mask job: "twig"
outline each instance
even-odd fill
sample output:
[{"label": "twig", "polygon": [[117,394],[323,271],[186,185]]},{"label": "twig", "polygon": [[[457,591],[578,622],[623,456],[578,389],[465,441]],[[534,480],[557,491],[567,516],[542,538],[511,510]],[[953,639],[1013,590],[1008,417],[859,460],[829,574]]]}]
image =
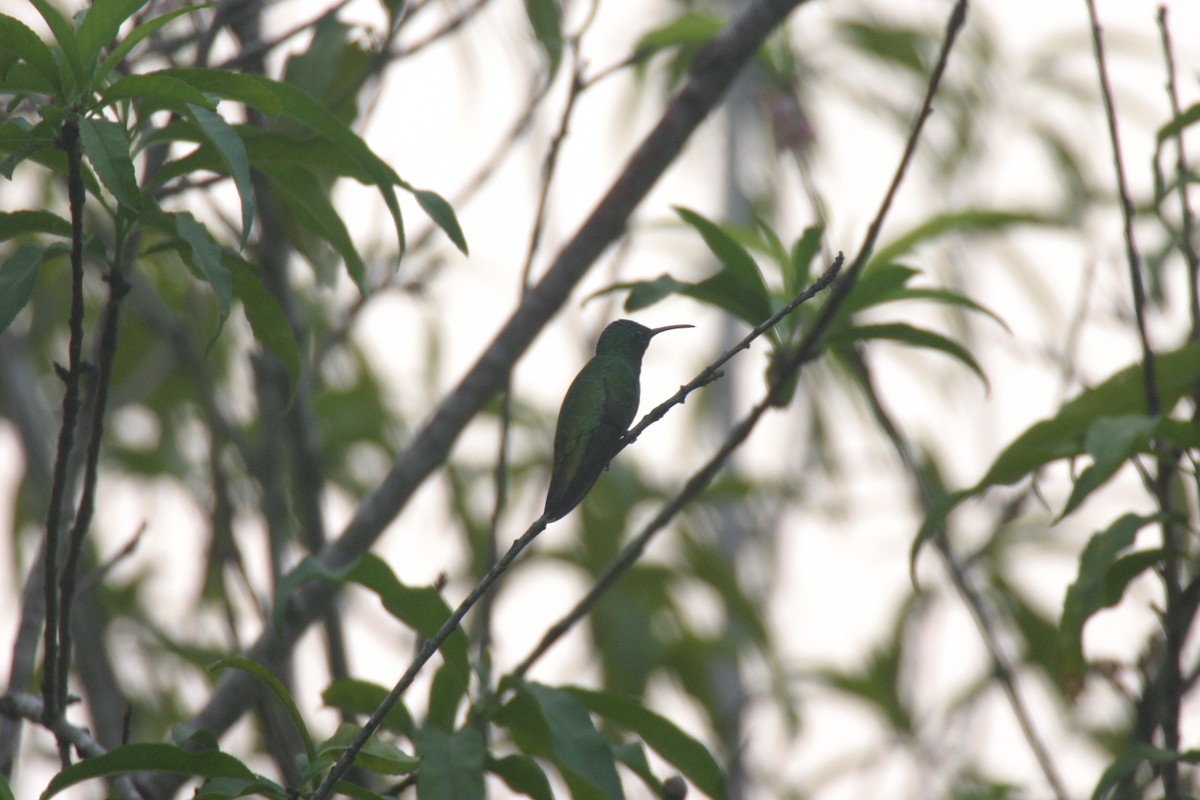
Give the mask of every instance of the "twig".
[{"label": "twig", "polygon": [[[1094,0],[1085,0],[1090,23],[1092,42],[1110,142],[1123,226],[1123,235],[1138,338],[1142,356],[1141,362],[1147,415],[1155,416],[1163,412],[1155,372],[1155,355],[1148,336],[1146,321],[1146,295],[1142,274],[1142,263],[1133,229],[1135,212],[1125,174],[1114,100],[1108,75],[1103,39]],[[1165,642],[1160,685],[1159,722],[1163,735],[1163,744],[1168,749],[1177,751],[1179,744],[1179,719],[1182,683],[1181,666],[1183,639],[1173,621],[1178,609],[1181,591],[1179,557],[1173,556],[1166,559],[1160,569],[1166,597],[1163,619]],[[1164,443],[1156,438],[1151,445],[1156,457],[1156,471],[1150,486],[1163,518],[1161,525],[1163,545],[1168,552],[1181,552],[1179,536],[1171,515],[1170,483],[1175,467]],[[1165,795],[1174,798],[1182,794],[1178,761],[1166,761],[1158,765]]]},{"label": "twig", "polygon": [[[60,145],[66,153],[68,166],[68,196],[71,215],[72,243],[70,259],[72,274],[67,368],[56,366],[65,388],[62,406],[62,417],[47,519],[44,566],[45,572],[44,590],[46,611],[43,654],[43,713],[48,726],[58,722],[63,710],[64,696],[59,694],[59,677],[58,634],[61,629],[58,590],[59,536],[68,469],[79,411],[79,383],[83,371],[82,352],[84,311],[83,290],[83,219],[85,195],[81,169],[82,147],[77,119],[69,115],[63,124]],[[64,767],[69,763],[69,750],[60,739],[59,750]]]},{"label": "twig", "polygon": [[[549,629],[535,648],[513,671],[514,676],[523,677],[537,660],[559,639],[587,615],[598,600],[636,561],[655,534],[708,485],[736,448],[746,439],[770,404],[778,388],[788,381],[787,374],[781,380],[776,376],[763,401],[735,426],[717,451],[704,466],[693,474],[685,486],[622,550],[573,608]],[[727,350],[677,393],[645,415],[622,441],[621,448],[630,445],[644,429],[658,420],[673,406],[682,402],[691,391],[721,377],[720,367],[793,310],[828,287],[840,271],[843,261],[840,253],[834,262],[819,279],[800,293],[782,309],[758,326],[739,342]]]},{"label": "twig", "polygon": [[[731,23],[698,54],[686,84],[671,100],[660,121],[641,143],[607,193],[456,387],[451,390],[394,461],[378,488],[363,499],[342,534],[328,544],[316,558],[325,568],[338,569],[352,563],[367,551],[430,474],[443,463],[458,435],[502,386],[513,365],[604,250],[620,236],[634,210],[680,152],[689,137],[720,100],[733,78],[775,27],[803,0],[752,0],[744,5]],[[312,582],[292,594],[282,637],[268,627],[249,650],[248,656],[269,657],[290,646],[331,601],[335,591],[321,582]],[[253,680],[234,673],[222,678],[193,722],[220,734],[241,717],[246,704],[244,698],[257,690]],[[166,793],[180,784],[178,776],[156,775],[152,780],[156,791]]]},{"label": "twig", "polygon": [[59,619],[59,665],[57,671],[59,699],[66,697],[71,658],[71,610],[76,591],[79,563],[84,541],[94,514],[99,454],[103,433],[103,424],[116,349],[121,302],[130,289],[119,265],[113,267],[108,277],[109,292],[100,344],[96,385],[92,406],[92,419],[79,506],[74,519],[59,585],[61,612]]}]

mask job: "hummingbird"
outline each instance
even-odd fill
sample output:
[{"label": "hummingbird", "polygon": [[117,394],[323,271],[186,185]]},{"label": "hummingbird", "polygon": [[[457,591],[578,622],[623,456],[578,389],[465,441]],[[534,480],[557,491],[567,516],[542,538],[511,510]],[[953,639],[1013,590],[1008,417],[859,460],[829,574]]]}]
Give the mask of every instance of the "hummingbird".
[{"label": "hummingbird", "polygon": [[640,372],[643,358],[652,337],[669,330],[694,327],[685,323],[651,329],[630,320],[617,320],[606,327],[598,339],[595,354],[577,375],[566,392],[559,412],[554,443],[554,460],[544,514],[549,522],[561,519],[581,501],[618,451],[621,437],[626,433],[637,412],[640,394]]}]

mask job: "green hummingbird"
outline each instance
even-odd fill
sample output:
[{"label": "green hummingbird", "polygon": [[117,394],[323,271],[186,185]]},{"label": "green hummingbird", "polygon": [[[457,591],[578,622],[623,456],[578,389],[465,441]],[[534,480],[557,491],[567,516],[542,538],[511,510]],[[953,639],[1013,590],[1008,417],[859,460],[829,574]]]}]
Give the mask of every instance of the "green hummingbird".
[{"label": "green hummingbird", "polygon": [[552,474],[544,511],[548,522],[561,519],[581,501],[618,451],[620,441],[635,417],[639,403],[641,362],[652,337],[667,330],[694,327],[686,324],[672,325],[651,329],[630,320],[619,320],[608,324],[599,338],[594,355],[573,380],[562,402],[556,428]]}]

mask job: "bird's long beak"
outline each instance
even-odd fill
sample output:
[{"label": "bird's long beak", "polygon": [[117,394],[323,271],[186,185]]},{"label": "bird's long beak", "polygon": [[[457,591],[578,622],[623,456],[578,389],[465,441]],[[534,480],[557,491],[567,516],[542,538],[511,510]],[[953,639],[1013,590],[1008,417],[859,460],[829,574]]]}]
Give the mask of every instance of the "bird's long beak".
[{"label": "bird's long beak", "polygon": [[651,337],[663,332],[674,329],[693,328],[694,326],[690,324],[675,324],[651,329]]}]

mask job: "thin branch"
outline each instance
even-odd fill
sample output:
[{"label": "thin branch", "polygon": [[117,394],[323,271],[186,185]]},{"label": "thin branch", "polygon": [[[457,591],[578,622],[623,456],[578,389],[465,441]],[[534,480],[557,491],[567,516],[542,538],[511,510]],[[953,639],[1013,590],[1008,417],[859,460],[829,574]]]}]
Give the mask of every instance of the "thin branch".
[{"label": "thin branch", "polygon": [[[514,364],[597,259],[623,232],[630,216],[676,157],[697,127],[716,106],[733,79],[766,38],[802,0],[753,0],[744,4],[732,22],[697,55],[687,82],[669,103],[660,121],[641,143],[607,193],[456,387],[452,389],[395,460],[379,486],[361,501],[347,527],[316,557],[324,567],[335,570],[349,565],[365,553],[408,502],[418,487],[441,465],[466,424],[498,393]],[[256,658],[270,658],[291,647],[311,622],[322,614],[336,592],[322,582],[311,582],[291,595],[282,636],[272,628],[265,629],[246,655]],[[242,672],[223,675],[205,707],[191,722],[220,734],[241,717],[256,684]],[[180,784],[177,776],[155,775],[153,785],[164,793]]]},{"label": "thin branch", "polygon": [[98,356],[97,377],[92,405],[92,415],[81,496],[73,524],[59,585],[61,612],[59,619],[59,664],[57,670],[59,698],[66,698],[71,658],[71,640],[70,631],[72,603],[76,595],[79,565],[83,544],[94,514],[99,455],[103,434],[103,425],[116,350],[121,303],[130,288],[119,265],[113,267],[108,276],[109,296],[105,311]]},{"label": "thin branch", "polygon": [[[62,406],[62,417],[48,512],[43,564],[45,571],[44,589],[46,614],[43,653],[43,712],[48,725],[53,725],[61,717],[65,697],[59,694],[58,634],[61,629],[58,590],[59,536],[68,469],[79,411],[80,378],[85,368],[82,359],[84,309],[83,292],[83,219],[85,195],[81,169],[82,147],[77,119],[69,115],[63,124],[60,145],[66,153],[68,166],[68,192],[72,231],[71,264],[72,276],[69,324],[68,367],[56,366],[65,388]],[[59,743],[60,757],[65,767],[69,762],[69,751],[61,739]]]},{"label": "thin branch", "polygon": [[[1147,415],[1155,416],[1163,412],[1154,366],[1155,355],[1148,336],[1146,320],[1147,299],[1142,276],[1142,263],[1133,229],[1135,210],[1125,174],[1114,100],[1108,75],[1103,39],[1094,0],[1085,0],[1091,28],[1091,36],[1112,153],[1118,195],[1121,207],[1125,248],[1138,337],[1142,355],[1142,369]],[[1179,718],[1182,695],[1181,659],[1184,641],[1172,620],[1178,611],[1181,589],[1180,566],[1177,556],[1164,560],[1161,571],[1166,597],[1163,616],[1166,641],[1163,655],[1158,708],[1164,747],[1177,751],[1180,742]],[[1170,485],[1175,465],[1163,442],[1157,439],[1151,444],[1156,456],[1156,469],[1151,488],[1163,518],[1161,525],[1163,545],[1168,552],[1181,552],[1180,537],[1172,518]],[[1182,795],[1178,761],[1166,761],[1158,765],[1166,797],[1176,797]]]},{"label": "thin branch", "polygon": [[[954,552],[944,529],[939,528],[933,535],[933,542],[956,590],[970,612],[986,648],[994,676],[1001,686],[1025,739],[1047,782],[1058,800],[1067,800],[1068,796],[1057,767],[1036,727],[1017,684],[1012,664],[1001,645],[999,635],[986,603],[971,579],[965,566]],[[923,512],[927,515],[934,509],[935,501],[924,472],[914,455],[911,445],[883,404],[864,353],[855,350],[849,358],[874,417],[888,439],[912,481]]]},{"label": "thin branch", "polygon": [[[105,754],[106,750],[92,735],[87,729],[74,726],[68,723],[60,714],[54,722],[47,722],[43,700],[38,696],[21,692],[0,695],[0,715],[10,718],[27,720],[40,723],[53,733],[60,742],[65,742],[85,759]],[[142,796],[137,789],[131,776],[114,776],[109,783],[120,800],[140,800]]]},{"label": "thin branch", "polygon": [[[539,643],[513,671],[514,676],[523,677],[537,660],[549,650],[552,645],[587,615],[598,600],[635,563],[651,539],[686,505],[706,487],[732,454],[750,434],[778,391],[794,375],[794,370],[776,376],[762,401],[732,429],[714,456],[690,477],[684,488],[649,521],[605,569],[585,596],[565,615],[548,630]],[[801,292],[781,310],[758,326],[739,342],[727,350],[674,395],[645,415],[622,441],[621,448],[630,445],[645,428],[662,418],[671,407],[682,402],[691,391],[715,380],[722,375],[720,368],[739,352],[748,348],[751,342],[802,304],[826,289],[835,279],[842,266],[843,259],[840,253],[835,261],[818,280]],[[807,336],[815,341],[824,331],[812,329]],[[803,366],[798,362],[794,369]]]}]

